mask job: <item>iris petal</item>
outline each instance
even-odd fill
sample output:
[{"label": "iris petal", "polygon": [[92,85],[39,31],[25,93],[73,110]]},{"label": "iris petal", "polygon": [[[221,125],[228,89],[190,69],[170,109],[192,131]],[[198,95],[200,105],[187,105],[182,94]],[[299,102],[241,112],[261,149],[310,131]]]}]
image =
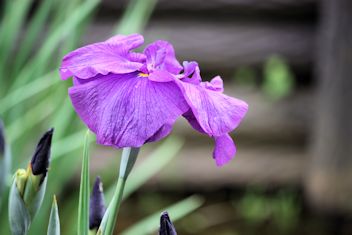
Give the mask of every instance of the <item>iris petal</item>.
[{"label": "iris petal", "polygon": [[215,143],[215,147],[213,153],[213,158],[215,159],[217,166],[222,166],[229,162],[235,155],[236,153],[236,148],[234,143],[232,139],[229,134],[225,134],[225,135],[214,137]]},{"label": "iris petal", "polygon": [[159,140],[167,135],[171,131],[171,127],[177,118],[185,112],[189,108],[180,90],[174,82],[164,82],[162,83],[150,81],[147,77],[138,77],[138,73],[130,73],[132,74],[120,75],[111,74],[103,76],[85,84],[75,86],[69,89],[69,93],[74,107],[76,111],[81,118],[93,132],[97,134],[97,143],[105,145],[111,145],[119,148],[124,147],[139,147],[148,142]]},{"label": "iris petal", "polygon": [[182,70],[182,67],[176,58],[174,49],[172,45],[168,42],[166,41],[159,40],[155,42],[150,44],[145,48],[144,53],[146,56],[146,60],[148,71],[151,72],[156,69],[164,70],[176,75],[177,74]]},{"label": "iris petal", "polygon": [[248,105],[244,101],[234,98],[228,96],[216,91],[208,89],[203,86],[178,81],[178,85],[180,86],[195,118],[204,132],[211,136],[220,136],[234,130],[240,123],[247,111]]},{"label": "iris petal", "polygon": [[185,61],[183,62],[184,72],[181,77],[182,81],[187,83],[191,83],[197,85],[201,84],[202,79],[200,75],[200,70],[197,62],[193,61],[189,62],[187,61]]},{"label": "iris petal", "polygon": [[109,73],[121,74],[134,72],[135,71],[142,67],[145,60],[145,55],[139,53],[131,52],[129,51],[143,44],[144,38],[140,35],[135,34],[133,35],[125,36],[119,35],[111,38],[104,42],[92,44],[75,50],[68,54],[64,57],[60,68],[60,72],[62,79],[66,79],[72,76],[82,79],[87,79],[95,76],[99,74],[105,75]]}]

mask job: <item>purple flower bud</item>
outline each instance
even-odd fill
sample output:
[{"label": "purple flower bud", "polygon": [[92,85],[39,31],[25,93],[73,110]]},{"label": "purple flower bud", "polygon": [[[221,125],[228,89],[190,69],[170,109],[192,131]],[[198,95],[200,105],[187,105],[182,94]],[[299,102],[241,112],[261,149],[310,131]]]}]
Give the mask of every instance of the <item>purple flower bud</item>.
[{"label": "purple flower bud", "polygon": [[4,130],[4,126],[2,121],[0,118],[0,156],[4,156],[5,152],[4,154],[5,150],[5,141]]},{"label": "purple flower bud", "polygon": [[160,219],[160,224],[159,235],[177,235],[176,231],[173,224],[170,219],[168,214],[166,211],[162,213]]},{"label": "purple flower bud", "polygon": [[98,229],[100,225],[104,215],[106,208],[105,209],[105,204],[103,190],[103,185],[101,181],[100,177],[97,177],[94,185],[90,200],[90,204],[89,225],[89,230]]},{"label": "purple flower bud", "polygon": [[53,134],[54,130],[55,129],[51,128],[42,136],[37,146],[34,154],[31,161],[31,166],[33,175],[43,175],[42,180],[45,177],[48,170],[50,158],[50,154],[52,139]]}]

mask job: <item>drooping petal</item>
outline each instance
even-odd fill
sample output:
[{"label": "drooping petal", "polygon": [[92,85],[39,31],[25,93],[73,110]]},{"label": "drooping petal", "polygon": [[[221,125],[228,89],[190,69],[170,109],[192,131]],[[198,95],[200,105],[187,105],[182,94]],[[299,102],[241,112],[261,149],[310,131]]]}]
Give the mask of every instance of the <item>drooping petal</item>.
[{"label": "drooping petal", "polygon": [[109,39],[107,41],[93,44],[77,49],[71,52],[64,57],[60,68],[60,74],[62,79],[66,79],[73,76],[83,79],[87,79],[95,76],[99,74],[105,75],[109,73],[121,74],[130,73],[136,71],[143,66],[145,58],[143,54],[133,52],[129,52],[133,49],[143,44],[144,40],[141,35],[134,34],[134,35],[125,36],[119,35]]},{"label": "drooping petal", "polygon": [[189,123],[194,129],[203,134],[207,134],[202,128],[200,125],[193,112],[192,109],[190,109],[182,115],[184,116],[182,117],[186,118]]},{"label": "drooping petal", "polygon": [[144,53],[146,55],[146,59],[147,67],[148,71],[151,72],[157,69],[164,70],[165,70],[173,74],[178,74],[182,69],[182,67],[175,57],[175,52],[173,47],[170,43],[166,41],[159,40],[155,42],[151,44],[150,44],[145,48]]},{"label": "drooping petal", "polygon": [[215,143],[215,147],[213,153],[213,158],[215,159],[217,167],[218,166],[222,166],[229,162],[235,155],[236,153],[236,148],[234,143],[230,135],[226,134],[224,135],[216,137],[214,137]]},{"label": "drooping petal", "polygon": [[[236,153],[236,148],[234,143],[232,139],[228,133],[225,134],[220,136],[212,136],[215,141],[215,145],[213,153],[213,158],[215,159],[217,166],[222,166],[229,162],[235,155]],[[207,134],[202,128],[199,124],[192,111],[191,109],[184,114],[183,115],[188,121],[194,129],[200,132],[200,133]]]},{"label": "drooping petal", "polygon": [[224,91],[223,85],[223,81],[220,76],[218,76],[214,77],[210,82],[204,82],[200,84],[205,87],[207,89],[215,91],[222,92]]},{"label": "drooping petal", "polygon": [[210,136],[221,136],[235,129],[239,124],[248,110],[248,105],[244,101],[230,97],[219,92],[207,89],[203,86],[199,85],[194,85],[186,82],[178,81],[177,83],[181,89],[187,102],[189,105],[194,116],[202,130]]},{"label": "drooping petal", "polygon": [[201,83],[202,79],[200,75],[200,70],[197,62],[191,61],[192,62],[184,61],[183,64],[184,69],[184,73],[180,75],[180,80],[181,78],[183,82],[191,83],[197,85]]},{"label": "drooping petal", "polygon": [[170,132],[168,126],[172,126],[177,118],[189,109],[189,108],[178,86],[173,82],[164,82],[162,83],[150,81],[147,77],[139,77],[137,72],[126,75],[121,75],[111,74],[103,76],[88,83],[70,88],[69,92],[74,108],[81,118],[93,132],[97,134],[97,142],[104,145],[111,145],[119,148],[124,147],[140,147],[146,142],[154,141],[164,137]]},{"label": "drooping petal", "polygon": [[166,124],[165,124],[160,128],[159,129],[154,135],[149,138],[146,142],[155,142],[160,140],[164,138],[170,134],[172,130],[173,123],[168,124],[167,122]]}]

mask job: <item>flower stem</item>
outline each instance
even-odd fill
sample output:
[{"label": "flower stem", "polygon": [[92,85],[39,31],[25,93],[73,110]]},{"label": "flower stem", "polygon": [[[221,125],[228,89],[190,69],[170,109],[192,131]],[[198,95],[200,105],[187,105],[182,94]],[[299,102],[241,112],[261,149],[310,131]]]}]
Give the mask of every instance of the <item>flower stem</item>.
[{"label": "flower stem", "polygon": [[102,233],[105,235],[111,235],[113,234],[117,218],[123,195],[123,193],[125,185],[127,178],[133,167],[137,157],[139,150],[139,148],[124,148],[123,151],[120,166],[119,176],[113,198],[109,205],[107,213],[108,213],[108,216],[106,224],[105,231]]}]

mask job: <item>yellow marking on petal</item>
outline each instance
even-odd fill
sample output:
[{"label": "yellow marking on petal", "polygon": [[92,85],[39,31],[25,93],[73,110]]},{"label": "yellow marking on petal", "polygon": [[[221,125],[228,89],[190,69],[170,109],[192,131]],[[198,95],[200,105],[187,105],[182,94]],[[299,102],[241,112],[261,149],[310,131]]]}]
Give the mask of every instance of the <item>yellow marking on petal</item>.
[{"label": "yellow marking on petal", "polygon": [[143,73],[139,73],[138,76],[141,77],[148,77],[149,75],[150,74]]}]

